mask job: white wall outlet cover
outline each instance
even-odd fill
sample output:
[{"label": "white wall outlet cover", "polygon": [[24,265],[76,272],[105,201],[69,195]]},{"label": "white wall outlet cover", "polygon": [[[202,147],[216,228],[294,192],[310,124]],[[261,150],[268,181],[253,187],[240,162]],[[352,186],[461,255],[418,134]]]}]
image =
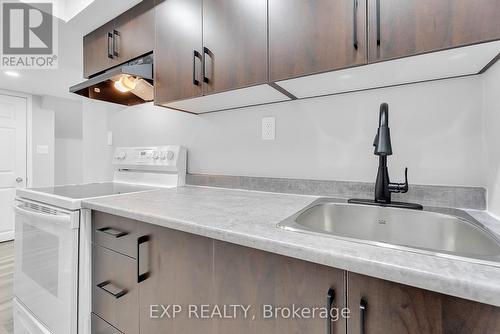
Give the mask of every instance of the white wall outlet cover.
[{"label": "white wall outlet cover", "polygon": [[112,131],[108,131],[107,134],[107,144],[108,146],[112,146],[113,144],[113,135]]},{"label": "white wall outlet cover", "polygon": [[266,117],[262,118],[262,139],[265,140],[275,140],[275,117]]},{"label": "white wall outlet cover", "polygon": [[36,145],[36,153],[39,154],[48,154],[49,152],[49,146],[47,145]]}]

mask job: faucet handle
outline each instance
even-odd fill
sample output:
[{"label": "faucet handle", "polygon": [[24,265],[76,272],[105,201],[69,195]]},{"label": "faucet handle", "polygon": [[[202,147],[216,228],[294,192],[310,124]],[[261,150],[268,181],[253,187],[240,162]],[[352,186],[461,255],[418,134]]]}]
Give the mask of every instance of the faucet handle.
[{"label": "faucet handle", "polygon": [[388,187],[390,192],[395,193],[406,193],[409,191],[408,174],[408,167],[406,167],[405,170],[405,182],[403,183],[389,183],[389,185]]}]

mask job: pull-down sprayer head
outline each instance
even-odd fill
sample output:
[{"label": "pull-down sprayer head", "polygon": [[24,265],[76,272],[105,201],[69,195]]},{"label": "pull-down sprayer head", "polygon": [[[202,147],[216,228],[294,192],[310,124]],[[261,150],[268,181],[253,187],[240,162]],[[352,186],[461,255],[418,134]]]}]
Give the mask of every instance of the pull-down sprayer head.
[{"label": "pull-down sprayer head", "polygon": [[381,156],[387,156],[392,155],[392,149],[390,133],[389,122],[389,108],[387,103],[383,103],[380,107],[379,122],[379,126],[378,131],[373,144],[375,148],[374,154]]}]

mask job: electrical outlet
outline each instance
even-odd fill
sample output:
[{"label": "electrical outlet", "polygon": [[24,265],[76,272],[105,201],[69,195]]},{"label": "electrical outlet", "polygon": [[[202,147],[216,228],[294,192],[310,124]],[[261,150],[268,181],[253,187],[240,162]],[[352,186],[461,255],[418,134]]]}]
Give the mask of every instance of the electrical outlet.
[{"label": "electrical outlet", "polygon": [[275,117],[265,117],[263,118],[262,119],[262,140],[275,140]]}]

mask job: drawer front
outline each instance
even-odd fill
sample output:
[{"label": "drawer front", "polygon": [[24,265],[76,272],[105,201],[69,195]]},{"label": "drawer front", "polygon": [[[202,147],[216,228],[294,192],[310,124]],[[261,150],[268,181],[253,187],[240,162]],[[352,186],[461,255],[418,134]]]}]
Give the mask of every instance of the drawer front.
[{"label": "drawer front", "polygon": [[108,323],[96,315],[95,314],[91,314],[92,326],[91,333],[94,334],[124,334],[118,330]]},{"label": "drawer front", "polygon": [[139,331],[139,323],[137,271],[137,261],[129,257],[100,246],[93,245],[92,297],[92,312],[94,313],[121,331],[128,334],[137,334]]},{"label": "drawer front", "polygon": [[138,222],[128,219],[103,213],[94,211],[92,213],[92,238],[94,244],[110,249],[133,258],[136,258],[137,254],[137,226]]}]

